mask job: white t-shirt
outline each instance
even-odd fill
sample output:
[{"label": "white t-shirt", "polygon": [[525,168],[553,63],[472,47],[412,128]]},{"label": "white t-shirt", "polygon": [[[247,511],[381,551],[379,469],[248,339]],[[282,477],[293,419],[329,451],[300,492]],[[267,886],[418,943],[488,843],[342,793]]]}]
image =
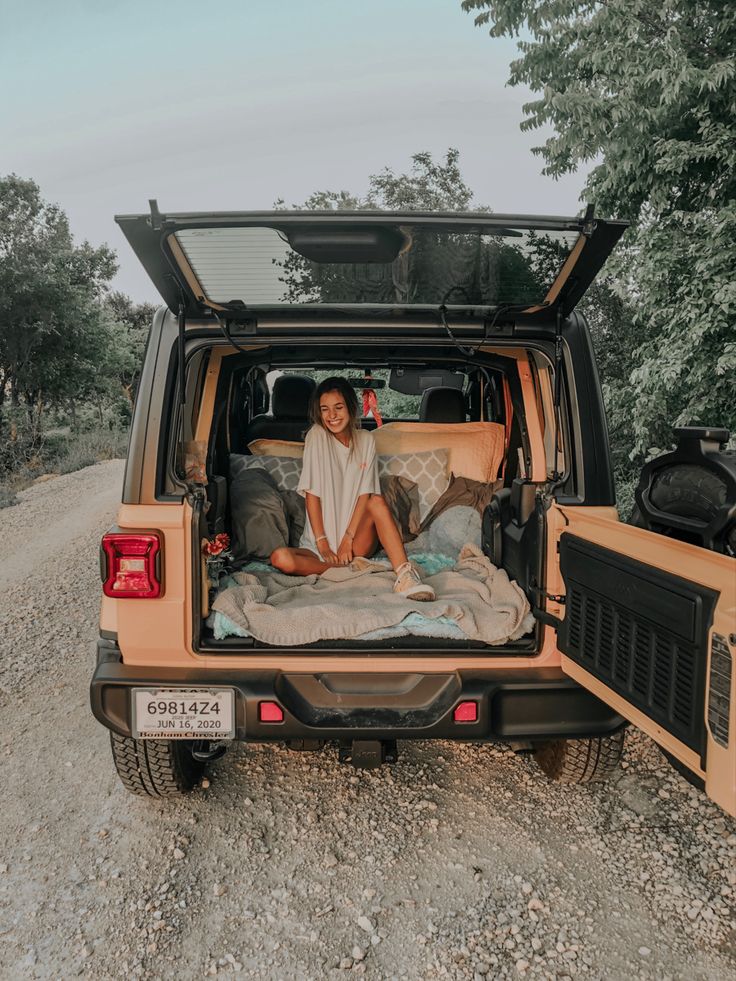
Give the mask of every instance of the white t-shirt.
[{"label": "white t-shirt", "polygon": [[[303,497],[308,492],[320,498],[325,534],[332,550],[336,552],[351,519],[359,496],[366,494],[381,494],[375,447],[371,432],[359,429],[354,435],[354,445],[346,447],[333,435],[317,424],[312,426],[306,435],[302,473],[297,489]],[[299,546],[319,554],[308,516]]]}]

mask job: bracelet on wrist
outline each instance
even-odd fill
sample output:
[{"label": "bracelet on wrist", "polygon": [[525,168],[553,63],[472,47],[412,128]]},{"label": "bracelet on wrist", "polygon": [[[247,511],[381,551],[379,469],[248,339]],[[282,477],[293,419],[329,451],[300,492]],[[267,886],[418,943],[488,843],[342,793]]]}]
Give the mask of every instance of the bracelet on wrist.
[{"label": "bracelet on wrist", "polygon": [[317,543],[322,540],[323,540],[327,541],[328,539],[326,535],[321,535],[316,537],[315,542]]}]

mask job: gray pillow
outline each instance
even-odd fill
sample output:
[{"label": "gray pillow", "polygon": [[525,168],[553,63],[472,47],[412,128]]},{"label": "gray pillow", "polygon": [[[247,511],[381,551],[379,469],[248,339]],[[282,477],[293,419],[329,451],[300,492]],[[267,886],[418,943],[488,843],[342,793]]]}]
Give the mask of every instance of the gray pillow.
[{"label": "gray pillow", "polygon": [[289,527],[289,543],[290,547],[298,547],[302,536],[306,520],[306,509],[304,497],[296,491],[287,490],[280,492],[286,511]]},{"label": "gray pillow", "polygon": [[234,562],[239,565],[252,557],[267,561],[274,549],[289,545],[290,537],[286,507],[272,476],[264,468],[241,468],[235,474],[231,474],[230,496],[231,512],[231,525],[233,536],[232,550]]}]

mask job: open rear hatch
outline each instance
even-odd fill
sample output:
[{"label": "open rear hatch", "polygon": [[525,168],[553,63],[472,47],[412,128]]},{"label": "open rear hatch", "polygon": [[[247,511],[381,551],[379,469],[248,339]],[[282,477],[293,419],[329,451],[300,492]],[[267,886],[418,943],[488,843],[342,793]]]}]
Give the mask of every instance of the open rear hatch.
[{"label": "open rear hatch", "polygon": [[255,212],[162,214],[153,200],[150,213],[115,218],[169,308],[189,318],[216,315],[256,322],[260,313],[352,307],[367,310],[430,309],[514,311],[519,319],[554,323],[558,313],[566,317],[581,299],[625,229],[626,222],[595,219],[591,207],[583,217],[549,217],[479,213],[369,212]]}]

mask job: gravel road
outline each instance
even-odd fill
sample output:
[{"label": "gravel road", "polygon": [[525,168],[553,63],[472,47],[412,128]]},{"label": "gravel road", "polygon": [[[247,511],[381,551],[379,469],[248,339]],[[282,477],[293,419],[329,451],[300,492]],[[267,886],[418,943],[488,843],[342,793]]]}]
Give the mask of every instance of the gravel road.
[{"label": "gravel road", "polygon": [[337,979],[360,973],[368,979],[622,978],[736,979],[736,825],[676,774],[646,737],[630,730],[626,761],[616,781],[598,789],[551,786],[530,761],[501,746],[403,743],[398,764],[368,773],[337,764],[334,748],[318,754],[295,754],[279,747],[237,746],[212,768],[209,779],[187,799],[162,805],[126,794],[114,773],[106,732],[89,714],[87,688],[92,669],[99,592],[98,539],[114,519],[123,466],[115,460],[32,486],[17,506],[0,511],[0,693],[1,733],[0,930],[3,978],[196,978],[228,974],[267,979]]}]

